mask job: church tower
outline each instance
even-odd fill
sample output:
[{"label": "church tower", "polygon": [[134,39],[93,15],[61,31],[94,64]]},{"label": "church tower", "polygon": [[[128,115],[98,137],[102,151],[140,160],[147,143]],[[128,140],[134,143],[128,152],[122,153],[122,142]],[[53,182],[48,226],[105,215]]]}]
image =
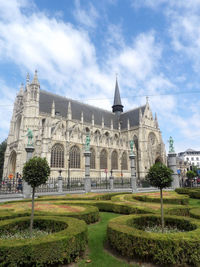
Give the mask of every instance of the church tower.
[{"label": "church tower", "polygon": [[116,79],[115,91],[114,98],[114,102],[112,108],[112,112],[119,116],[123,111],[123,106],[121,102],[121,99],[119,89],[117,78]]}]

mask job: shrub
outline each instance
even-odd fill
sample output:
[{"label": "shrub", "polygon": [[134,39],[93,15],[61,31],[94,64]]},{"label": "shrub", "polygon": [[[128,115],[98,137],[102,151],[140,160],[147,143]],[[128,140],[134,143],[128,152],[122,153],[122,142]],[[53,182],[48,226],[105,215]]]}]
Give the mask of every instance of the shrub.
[{"label": "shrub", "polygon": [[[46,210],[35,211],[35,214],[38,216],[63,216],[72,217],[83,220],[88,224],[96,222],[99,220],[99,211],[97,207],[92,206],[88,206],[84,205],[84,210],[82,211],[74,212],[76,211],[72,212],[59,211],[59,205],[64,205],[64,203],[59,203],[61,204],[56,204],[58,208],[57,207],[56,211],[44,211]],[[16,210],[11,209],[11,211],[1,211],[0,209],[0,220],[3,220],[11,218],[22,217],[31,215],[31,210],[18,211]],[[68,205],[73,209],[74,204],[66,204]]]},{"label": "shrub", "polygon": [[[172,197],[171,199],[170,197],[166,198],[163,199],[163,203],[168,204],[172,204],[187,205],[189,202],[189,198],[186,196],[179,196],[175,198]],[[160,198],[154,197],[150,195],[139,195],[135,194],[134,196],[133,194],[133,198],[140,201],[149,202],[153,202],[160,203]]]},{"label": "shrub", "polygon": [[[40,237],[33,239],[26,239],[22,240],[16,239],[13,243],[9,240],[1,240],[0,245],[0,260],[1,266],[11,266],[15,267],[22,266],[50,266],[54,264],[69,263],[75,260],[75,258],[82,254],[85,249],[87,242],[87,227],[85,222],[72,218],[46,217],[35,217],[34,222],[36,227],[43,229],[52,231],[53,233],[46,236]],[[30,218],[17,218],[0,222],[0,232],[9,231],[14,231],[12,229],[28,227]]]},{"label": "shrub", "polygon": [[200,208],[194,208],[189,211],[191,212],[189,212],[191,217],[195,218],[200,219]]},{"label": "shrub", "polygon": [[189,188],[176,188],[175,191],[176,193],[181,194],[187,194],[188,195],[191,189]]},{"label": "shrub", "polygon": [[190,216],[190,208],[188,207],[182,207],[178,206],[180,207],[170,208],[166,210],[166,214],[170,215],[185,216]]},{"label": "shrub", "polygon": [[200,190],[191,190],[189,193],[189,197],[192,198],[196,199],[200,199]]},{"label": "shrub", "polygon": [[166,225],[174,225],[179,229],[183,229],[188,232],[168,233],[152,233],[141,230],[147,225],[160,223],[160,217],[155,215],[131,215],[127,216],[121,216],[111,220],[108,225],[107,232],[107,237],[110,245],[118,251],[122,255],[131,258],[139,257],[140,259],[152,261],[158,264],[165,265],[183,265],[187,264],[199,266],[200,262],[200,222],[194,219],[173,216],[165,216],[165,221]]}]

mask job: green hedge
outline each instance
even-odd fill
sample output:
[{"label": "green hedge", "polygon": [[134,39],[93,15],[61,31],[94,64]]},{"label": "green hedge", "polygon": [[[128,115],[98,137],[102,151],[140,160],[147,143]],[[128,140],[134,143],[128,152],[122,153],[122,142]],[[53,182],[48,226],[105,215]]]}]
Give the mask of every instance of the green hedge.
[{"label": "green hedge", "polygon": [[[168,204],[172,204],[187,205],[189,202],[189,198],[186,196],[180,196],[177,198],[167,198],[163,197],[163,203]],[[160,203],[160,198],[154,198],[150,196],[146,195],[138,195],[136,194],[132,196],[135,199],[140,201],[149,202]]]},{"label": "green hedge", "polygon": [[192,188],[177,188],[176,187],[175,192],[179,194],[184,194],[188,195],[191,189]]},{"label": "green hedge", "polygon": [[[96,222],[99,220],[99,211],[97,207],[92,206],[88,206],[84,205],[85,210],[75,213],[77,212],[70,212],[65,213],[65,212],[60,213],[56,212],[55,213],[47,211],[37,211],[35,210],[34,214],[37,216],[63,216],[76,218],[82,220],[83,220],[88,224]],[[0,210],[0,220],[2,220],[19,217],[30,216],[31,212],[31,208],[29,211],[26,211],[16,212],[12,210],[13,211],[1,212]],[[70,205],[71,206],[73,206],[74,205],[70,203]],[[53,203],[55,204],[59,206],[59,204]],[[68,204],[69,204],[69,203],[65,203]]]},{"label": "green hedge", "polygon": [[165,213],[169,215],[185,216],[190,216],[190,207],[186,206],[188,207],[181,206],[183,207],[179,206],[178,207],[172,208],[170,208],[166,209]]},{"label": "green hedge", "polygon": [[[73,218],[47,217],[35,217],[34,222],[34,227],[39,227],[42,229],[58,231],[43,237],[32,239],[22,239],[24,240],[15,239],[14,241],[1,239],[0,246],[0,266],[10,266],[14,267],[23,266],[50,266],[54,264],[60,264],[73,262],[76,258],[82,254],[85,249],[87,242],[87,227],[84,221],[81,221]],[[0,231],[3,232],[7,230],[11,231],[17,227],[22,228],[28,227],[31,218],[24,217],[22,218],[17,218],[9,220],[0,221]]]},{"label": "green hedge", "polygon": [[195,218],[200,219],[200,208],[194,208],[189,211],[191,212],[189,212],[191,217]]},{"label": "green hedge", "polygon": [[192,198],[196,199],[200,199],[200,190],[193,190],[189,192],[189,197]]},{"label": "green hedge", "polygon": [[154,212],[150,209],[143,207],[137,206],[131,205],[133,204],[123,203],[125,204],[110,202],[104,202],[98,201],[100,202],[96,202],[95,204],[98,208],[100,211],[113,212],[123,214],[145,214],[152,213]]},{"label": "green hedge", "polygon": [[111,220],[108,225],[107,232],[107,236],[109,244],[120,253],[120,254],[129,258],[138,258],[147,261],[151,261],[161,265],[168,266],[172,265],[177,266],[179,265],[184,266],[187,264],[191,265],[200,266],[200,222],[194,219],[174,216],[165,216],[165,224],[177,225],[178,229],[183,228],[190,231],[186,232],[169,233],[165,234],[159,233],[149,233],[137,228],[143,228],[148,222],[155,223],[160,222],[160,217],[155,215],[130,215],[128,216],[121,216]]}]

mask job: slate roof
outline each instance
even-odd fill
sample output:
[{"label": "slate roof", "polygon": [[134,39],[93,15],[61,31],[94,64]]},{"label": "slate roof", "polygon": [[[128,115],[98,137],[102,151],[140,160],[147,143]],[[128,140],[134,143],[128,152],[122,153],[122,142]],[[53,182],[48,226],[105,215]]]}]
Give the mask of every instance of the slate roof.
[{"label": "slate roof", "polygon": [[116,78],[115,92],[114,97],[114,101],[113,106],[118,105],[122,105],[121,100],[119,89],[118,84],[118,82]]},{"label": "slate roof", "polygon": [[[55,112],[58,112],[62,117],[67,117],[68,105],[71,101],[72,119],[81,121],[81,112],[83,112],[84,122],[92,123],[92,113],[94,116],[94,124],[98,125],[102,125],[102,115],[104,118],[104,126],[110,128],[111,126],[111,120],[113,120],[113,128],[118,130],[118,121],[122,122],[121,123],[121,129],[127,129],[127,123],[128,117],[130,122],[130,127],[139,125],[139,108],[134,109],[121,114],[120,117],[113,113],[106,110],[102,109],[70,99],[42,90],[40,90],[40,94],[39,107],[40,112],[43,112],[51,114],[51,107],[54,100],[55,106]],[[145,106],[144,105],[141,109],[143,114]]]}]

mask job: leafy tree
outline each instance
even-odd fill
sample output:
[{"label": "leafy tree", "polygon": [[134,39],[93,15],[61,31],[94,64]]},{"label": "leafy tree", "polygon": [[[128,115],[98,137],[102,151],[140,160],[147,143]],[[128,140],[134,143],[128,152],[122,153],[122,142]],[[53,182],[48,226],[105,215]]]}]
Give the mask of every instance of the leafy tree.
[{"label": "leafy tree", "polygon": [[32,208],[30,226],[30,234],[32,234],[33,223],[34,215],[34,204],[35,188],[46,182],[50,173],[50,168],[46,159],[47,158],[34,157],[25,163],[25,164],[23,168],[23,178],[32,188]]},{"label": "leafy tree", "polygon": [[196,176],[196,172],[192,170],[188,170],[190,171],[187,171],[186,175],[189,180],[194,178]]},{"label": "leafy tree", "polygon": [[163,191],[162,193],[163,188],[166,188],[170,186],[173,180],[172,175],[173,171],[170,169],[165,165],[159,162],[157,162],[150,168],[146,178],[149,181],[150,185],[154,186],[160,189],[161,208],[161,220],[162,232],[164,232],[164,219],[163,202]]},{"label": "leafy tree", "polygon": [[4,140],[0,145],[0,182],[2,179],[3,172],[4,162],[4,156],[7,145],[7,140]]}]

